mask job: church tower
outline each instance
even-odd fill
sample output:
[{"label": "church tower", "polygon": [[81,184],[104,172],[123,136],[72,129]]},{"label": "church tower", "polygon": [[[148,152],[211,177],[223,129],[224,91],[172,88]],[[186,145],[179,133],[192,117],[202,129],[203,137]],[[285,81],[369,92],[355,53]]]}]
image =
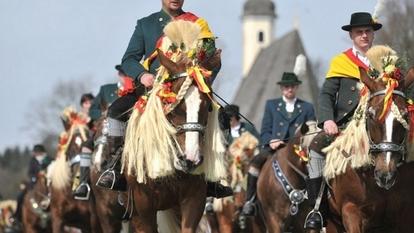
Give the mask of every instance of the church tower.
[{"label": "church tower", "polygon": [[274,19],[276,18],[275,9],[275,5],[272,0],[247,0],[244,5],[244,9],[242,18],[243,30],[243,69],[242,74],[243,78],[246,77],[257,56],[261,49],[267,47],[272,41],[274,37]]}]

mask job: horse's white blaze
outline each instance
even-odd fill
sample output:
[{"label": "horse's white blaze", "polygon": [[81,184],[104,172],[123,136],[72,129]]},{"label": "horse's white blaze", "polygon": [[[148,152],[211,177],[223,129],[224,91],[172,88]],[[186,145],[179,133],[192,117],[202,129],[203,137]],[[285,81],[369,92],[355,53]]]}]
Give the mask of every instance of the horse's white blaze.
[{"label": "horse's white blaze", "polygon": [[[187,92],[185,96],[185,101],[187,113],[186,118],[186,122],[193,123],[198,122],[198,115],[200,107],[201,101],[199,92],[197,88],[192,85]],[[198,162],[199,158],[199,132],[190,132],[185,132],[185,154],[188,160],[190,160],[194,162]]]},{"label": "horse's white blaze", "polygon": [[[393,123],[395,118],[393,111],[389,111],[388,115],[387,116],[385,121],[386,133],[386,142],[392,142],[393,127]],[[386,163],[388,167],[391,160],[391,152],[386,152]]]}]

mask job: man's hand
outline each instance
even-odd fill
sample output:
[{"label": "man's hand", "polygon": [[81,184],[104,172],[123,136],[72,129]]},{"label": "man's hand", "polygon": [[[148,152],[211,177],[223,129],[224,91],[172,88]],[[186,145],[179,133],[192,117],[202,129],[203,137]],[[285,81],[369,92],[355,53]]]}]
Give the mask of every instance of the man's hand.
[{"label": "man's hand", "polygon": [[278,148],[282,145],[285,144],[284,141],[277,139],[273,139],[275,140],[271,140],[269,144],[269,145],[272,150],[276,150]]},{"label": "man's hand", "polygon": [[329,135],[335,135],[339,133],[338,128],[336,124],[333,120],[328,120],[324,122],[323,127],[324,131]]},{"label": "man's hand", "polygon": [[146,87],[152,87],[155,79],[154,75],[149,73],[144,73],[140,78],[140,82]]}]

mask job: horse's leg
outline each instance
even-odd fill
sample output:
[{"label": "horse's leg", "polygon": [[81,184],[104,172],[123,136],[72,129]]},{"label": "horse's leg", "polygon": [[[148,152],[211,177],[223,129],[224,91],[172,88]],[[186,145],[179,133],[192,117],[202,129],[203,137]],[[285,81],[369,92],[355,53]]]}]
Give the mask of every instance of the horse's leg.
[{"label": "horse's leg", "polygon": [[157,227],[156,212],[152,212],[154,213],[142,213],[136,214],[132,217],[131,222],[133,230],[134,233],[158,233]]},{"label": "horse's leg", "polygon": [[216,212],[219,227],[220,231],[220,233],[231,233],[233,229],[232,230],[233,220],[233,214],[235,211],[234,203],[231,203],[228,201],[223,200],[222,202],[223,206],[222,211],[217,213]]},{"label": "horse's leg", "polygon": [[267,220],[267,228],[269,233],[282,233],[283,231],[283,225],[284,221],[278,217],[276,213],[273,213],[268,216],[266,216]]},{"label": "horse's leg", "polygon": [[346,230],[347,233],[362,233],[363,231],[362,214],[357,206],[353,203],[348,202],[343,205],[342,210],[342,221]]},{"label": "horse's leg", "polygon": [[[194,180],[190,180],[194,185],[194,186],[189,193],[187,190],[187,194],[180,204],[181,214],[181,233],[195,233],[198,225],[201,219],[205,205],[206,197],[206,186],[204,180],[196,180],[192,179]],[[200,185],[195,185],[198,183]]]},{"label": "horse's leg", "polygon": [[54,214],[52,214],[52,232],[55,233],[59,233],[63,232],[63,222],[61,216]]}]

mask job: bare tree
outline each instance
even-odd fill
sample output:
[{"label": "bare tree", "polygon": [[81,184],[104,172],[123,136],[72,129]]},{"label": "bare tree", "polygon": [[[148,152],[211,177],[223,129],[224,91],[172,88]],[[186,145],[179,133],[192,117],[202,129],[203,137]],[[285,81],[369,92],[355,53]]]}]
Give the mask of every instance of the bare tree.
[{"label": "bare tree", "polygon": [[377,42],[380,44],[386,44],[390,46],[397,51],[401,55],[406,57],[409,65],[413,65],[414,61],[414,1],[410,0],[390,0],[385,3],[386,5],[383,11],[379,13],[379,17],[380,21],[383,25],[383,29],[378,32],[377,37]]},{"label": "bare tree", "polygon": [[50,154],[52,155],[55,150],[58,136],[63,129],[62,123],[60,117],[60,115],[65,107],[72,106],[76,107],[79,106],[80,97],[84,93],[91,92],[92,88],[90,77],[83,77],[79,79],[62,81],[60,81],[49,92],[35,100],[31,103],[30,110],[27,114],[27,124],[25,128],[34,139],[38,142],[44,143]]}]

